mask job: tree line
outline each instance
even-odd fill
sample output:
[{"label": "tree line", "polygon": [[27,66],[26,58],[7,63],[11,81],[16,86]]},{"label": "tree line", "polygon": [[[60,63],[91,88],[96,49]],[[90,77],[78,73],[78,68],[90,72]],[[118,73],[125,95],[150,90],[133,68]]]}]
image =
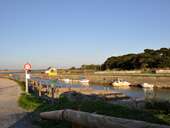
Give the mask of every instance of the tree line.
[{"label": "tree line", "polygon": [[109,70],[118,69],[116,68],[123,70],[131,70],[138,69],[155,68],[170,68],[170,48],[162,48],[158,50],[149,49],[145,49],[144,52],[145,53],[134,54],[130,54],[119,56],[113,56],[107,59],[102,65],[101,69],[104,70]]},{"label": "tree line", "polygon": [[87,65],[83,64],[80,68],[71,67],[70,70],[101,70],[101,65],[93,65],[95,64]]}]

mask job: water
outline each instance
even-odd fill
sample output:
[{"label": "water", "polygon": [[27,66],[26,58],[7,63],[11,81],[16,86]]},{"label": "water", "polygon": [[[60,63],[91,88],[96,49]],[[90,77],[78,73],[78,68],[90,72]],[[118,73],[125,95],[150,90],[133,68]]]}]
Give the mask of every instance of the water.
[{"label": "water", "polygon": [[[73,83],[67,83],[63,81],[61,81],[58,83],[53,84],[56,86],[61,86],[62,84],[62,87],[86,87],[86,86],[90,88],[92,88],[96,90],[104,90],[104,86],[107,89],[120,92],[127,95],[131,97],[138,98],[142,98],[146,97],[146,96],[148,92],[152,94],[152,98],[155,94],[155,93],[160,97],[164,99],[166,99],[170,98],[170,89],[154,88],[149,88],[151,89],[146,88],[136,87],[114,87],[110,85],[96,84],[87,83],[85,84],[75,83],[71,84]],[[47,80],[48,80],[48,85],[51,86],[50,79],[45,79],[41,79],[42,84],[45,85],[47,84]],[[35,81],[40,82],[40,78],[34,78]],[[19,78],[19,76],[15,76],[13,77]],[[31,80],[33,80],[32,77]],[[24,77],[23,79],[25,79]],[[86,85],[87,84],[89,85]]]},{"label": "water", "polygon": [[26,72],[0,72],[0,74],[24,74]]}]

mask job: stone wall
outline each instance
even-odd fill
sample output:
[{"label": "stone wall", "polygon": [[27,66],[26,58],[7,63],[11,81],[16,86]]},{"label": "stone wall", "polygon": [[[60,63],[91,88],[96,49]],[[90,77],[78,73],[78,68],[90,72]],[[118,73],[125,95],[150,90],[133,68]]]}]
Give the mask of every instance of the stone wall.
[{"label": "stone wall", "polygon": [[94,74],[137,74],[142,72],[139,70],[137,71],[106,71],[94,72]]},{"label": "stone wall", "polygon": [[156,73],[170,73],[170,70],[156,70]]}]

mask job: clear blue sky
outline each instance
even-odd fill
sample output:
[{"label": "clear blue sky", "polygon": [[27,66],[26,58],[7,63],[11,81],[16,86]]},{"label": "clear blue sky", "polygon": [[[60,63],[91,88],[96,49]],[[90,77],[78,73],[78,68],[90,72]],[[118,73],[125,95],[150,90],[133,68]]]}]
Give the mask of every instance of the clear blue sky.
[{"label": "clear blue sky", "polygon": [[118,56],[131,53],[141,53],[147,48],[156,50],[163,47],[170,48],[170,0],[0,0],[0,69],[23,69],[24,64],[28,62],[32,65],[32,69],[43,69],[52,66],[58,69],[65,68],[70,68],[74,66],[77,68],[84,64],[103,64],[106,59],[112,56]]}]

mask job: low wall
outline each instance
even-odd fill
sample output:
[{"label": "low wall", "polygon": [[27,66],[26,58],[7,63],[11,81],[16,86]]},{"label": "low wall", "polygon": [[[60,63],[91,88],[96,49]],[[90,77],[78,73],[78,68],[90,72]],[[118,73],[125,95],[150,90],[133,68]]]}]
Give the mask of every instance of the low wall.
[{"label": "low wall", "polygon": [[170,73],[170,70],[156,70],[156,73]]},{"label": "low wall", "polygon": [[94,72],[94,74],[137,74],[142,72],[140,71],[102,71],[98,72]]}]

